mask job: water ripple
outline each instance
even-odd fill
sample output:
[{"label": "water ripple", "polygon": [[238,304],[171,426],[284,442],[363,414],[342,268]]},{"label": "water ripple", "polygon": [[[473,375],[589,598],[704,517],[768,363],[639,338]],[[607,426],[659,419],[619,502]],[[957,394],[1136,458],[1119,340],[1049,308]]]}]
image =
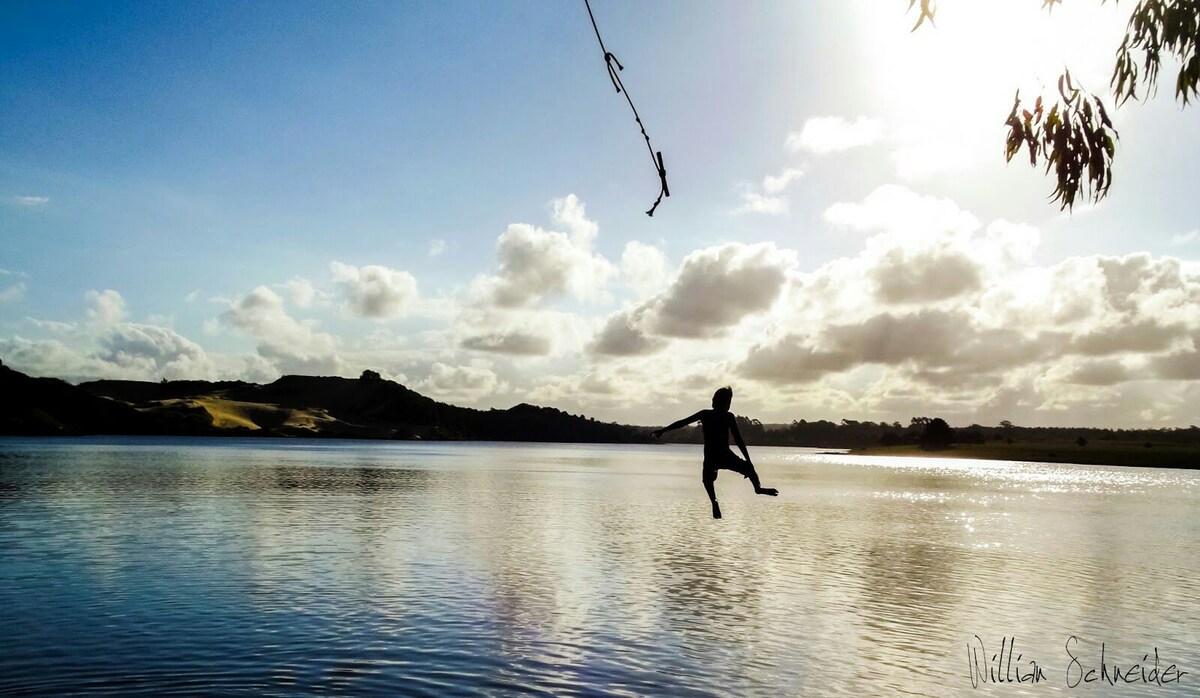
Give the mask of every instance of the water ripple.
[{"label": "water ripple", "polygon": [[[717,484],[726,518],[709,519],[696,448],[173,439],[2,440],[0,450],[0,693],[18,695],[376,694],[385,695],[961,695],[970,685],[963,649],[977,633],[991,645],[1013,636],[1055,671],[1038,693],[1065,692],[1063,642],[1074,634],[1089,652],[1104,641],[1112,655],[1134,662],[1152,648],[1200,676],[1197,475],[1182,471],[914,459],[875,459],[791,449],[754,449],[766,484],[781,488],[780,498],[755,497],[741,478],[723,474]],[[1121,695],[1191,694],[1184,685],[1124,688]],[[995,686],[1007,695],[1033,694],[1017,686]]]}]

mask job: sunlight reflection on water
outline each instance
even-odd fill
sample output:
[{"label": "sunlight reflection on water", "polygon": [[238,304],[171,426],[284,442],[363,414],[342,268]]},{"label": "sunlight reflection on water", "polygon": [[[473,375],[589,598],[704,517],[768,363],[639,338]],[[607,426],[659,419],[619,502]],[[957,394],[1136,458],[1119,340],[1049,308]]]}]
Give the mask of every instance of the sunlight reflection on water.
[{"label": "sunlight reflection on water", "polygon": [[781,488],[780,498],[755,497],[743,479],[724,472],[716,484],[726,519],[711,520],[700,479],[697,446],[608,446],[165,439],[0,440],[0,693],[378,693],[773,695],[959,695],[970,690],[966,646],[977,633],[992,653],[1006,635],[1043,666],[1047,679],[1036,686],[983,685],[984,696],[1067,693],[1065,639],[1078,636],[1077,654],[1130,664],[1152,650],[1191,673],[1172,686],[1099,686],[1111,695],[1193,695],[1200,666],[1197,474],[1181,471],[956,460],[864,458],[792,449],[751,449],[765,484]]}]

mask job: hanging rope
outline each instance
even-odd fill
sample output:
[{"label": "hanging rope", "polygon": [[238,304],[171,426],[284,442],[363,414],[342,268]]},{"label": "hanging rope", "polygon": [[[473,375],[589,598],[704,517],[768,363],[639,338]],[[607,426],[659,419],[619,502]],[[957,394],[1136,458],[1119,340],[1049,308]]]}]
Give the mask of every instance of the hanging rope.
[{"label": "hanging rope", "polygon": [[584,0],[594,30],[603,54],[609,76],[617,92],[624,95],[629,105],[646,143],[651,159],[660,180],[660,191],[652,207],[646,212],[648,216],[652,216],[663,198],[670,196],[663,157],[661,151],[655,151],[638,112],[627,90],[620,79],[619,71],[623,71],[623,66],[611,52],[607,51],[597,25],[588,0]]}]

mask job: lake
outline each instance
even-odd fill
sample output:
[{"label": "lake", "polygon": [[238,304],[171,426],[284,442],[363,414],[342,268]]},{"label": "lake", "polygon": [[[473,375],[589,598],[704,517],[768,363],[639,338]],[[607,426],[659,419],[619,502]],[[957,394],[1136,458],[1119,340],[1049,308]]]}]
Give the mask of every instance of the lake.
[{"label": "lake", "polygon": [[800,695],[1197,695],[1200,687],[1200,474],[1184,471],[957,460],[868,458],[783,448],[750,449],[765,486],[779,487],[779,498],[756,496],[743,478],[723,471],[716,484],[725,519],[713,521],[700,478],[701,447],[155,438],[40,439],[0,438],[0,694],[246,694],[795,696]]}]

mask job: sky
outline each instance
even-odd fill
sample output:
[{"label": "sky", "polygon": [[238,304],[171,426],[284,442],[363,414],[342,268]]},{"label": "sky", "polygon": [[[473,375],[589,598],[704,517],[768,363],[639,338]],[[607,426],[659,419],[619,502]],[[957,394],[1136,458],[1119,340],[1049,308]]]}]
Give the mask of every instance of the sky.
[{"label": "sky", "polygon": [[595,17],[656,148],[664,152],[671,195],[648,217],[659,182],[627,105],[610,82],[583,3],[483,1],[418,3],[12,2],[0,3],[0,360],[19,371],[77,382],[99,378],[270,381],[283,374],[356,376],[368,368],[439,400],[486,409],[530,402],[624,423],[664,424],[706,406],[716,386],[734,386],[734,411],[769,422],[842,418],[892,422],[939,415],[952,423],[1186,427],[1200,414],[1200,119],[1173,99],[1175,65],[1167,63],[1160,93],[1114,110],[1119,141],[1110,196],[1065,213],[1047,199],[1053,182],[1026,162],[1004,163],[1004,123],[1015,93],[1050,96],[1062,68],[1104,98],[1128,6],[1078,0],[1044,11],[1039,0],[946,0],[935,25],[918,28],[905,0],[827,0],[751,3],[594,1]]}]

